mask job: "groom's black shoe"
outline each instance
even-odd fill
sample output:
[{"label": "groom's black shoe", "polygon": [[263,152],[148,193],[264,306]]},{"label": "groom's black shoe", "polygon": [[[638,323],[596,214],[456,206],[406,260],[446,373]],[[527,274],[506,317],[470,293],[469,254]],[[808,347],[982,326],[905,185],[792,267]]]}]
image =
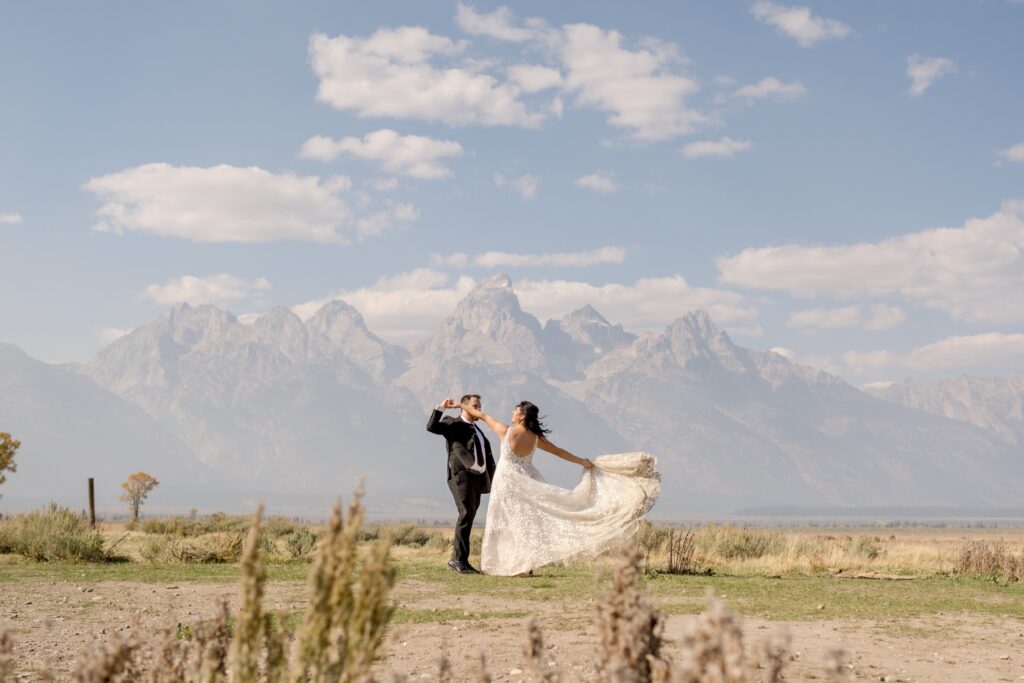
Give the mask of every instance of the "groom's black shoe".
[{"label": "groom's black shoe", "polygon": [[461,574],[477,574],[479,572],[468,564],[453,559],[448,561],[447,566],[451,570]]}]

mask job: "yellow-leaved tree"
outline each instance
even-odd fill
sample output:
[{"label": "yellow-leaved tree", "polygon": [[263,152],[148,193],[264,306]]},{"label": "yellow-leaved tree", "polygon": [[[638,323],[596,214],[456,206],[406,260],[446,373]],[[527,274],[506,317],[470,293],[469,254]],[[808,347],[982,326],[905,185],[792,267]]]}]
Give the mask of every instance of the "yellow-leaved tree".
[{"label": "yellow-leaved tree", "polygon": [[122,488],[126,491],[120,496],[120,500],[128,502],[130,510],[132,514],[132,522],[137,522],[139,515],[139,511],[142,504],[148,495],[159,483],[155,478],[148,474],[140,471],[129,476],[128,480],[122,483]]},{"label": "yellow-leaved tree", "polygon": [[16,464],[14,461],[14,456],[21,443],[6,432],[0,432],[0,484],[3,484],[6,480],[5,472],[16,472]]}]

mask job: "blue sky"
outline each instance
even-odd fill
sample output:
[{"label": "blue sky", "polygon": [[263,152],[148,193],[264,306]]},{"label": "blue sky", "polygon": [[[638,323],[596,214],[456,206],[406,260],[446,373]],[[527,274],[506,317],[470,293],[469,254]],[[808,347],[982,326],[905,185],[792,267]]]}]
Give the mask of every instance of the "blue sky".
[{"label": "blue sky", "polygon": [[47,361],[84,360],[121,332],[149,322],[174,302],[215,303],[247,318],[280,304],[306,315],[332,296],[350,300],[383,337],[403,342],[431,330],[473,283],[496,272],[509,273],[526,309],[544,320],[589,303],[633,331],[658,331],[686,310],[702,306],[743,346],[779,351],[859,384],[908,376],[999,375],[1024,369],[1024,70],[1024,4],[1001,0],[787,4],[762,2],[449,4],[377,2],[6,3],[0,9],[0,309],[0,337]]}]

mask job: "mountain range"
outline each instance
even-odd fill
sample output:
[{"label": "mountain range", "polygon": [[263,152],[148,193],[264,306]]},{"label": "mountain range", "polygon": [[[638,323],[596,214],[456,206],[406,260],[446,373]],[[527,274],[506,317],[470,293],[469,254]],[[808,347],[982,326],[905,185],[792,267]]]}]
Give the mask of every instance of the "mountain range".
[{"label": "mountain range", "polygon": [[[557,444],[583,456],[643,449],[657,455],[665,484],[654,513],[669,516],[769,506],[886,506],[995,507],[1021,505],[1024,374],[998,381],[965,379],[919,384],[910,381],[864,392],[831,374],[793,363],[778,354],[740,348],[702,311],[690,312],[656,334],[633,335],[589,306],[544,324],[522,309],[507,276],[496,276],[478,284],[432,334],[407,348],[387,343],[368,329],[359,311],[340,300],[331,301],[304,321],[288,308],[275,308],[248,324],[216,306],[176,305],[157,320],[111,343],[85,364],[56,366],[36,362],[14,347],[0,345],[0,428],[23,440],[18,472],[10,476],[0,501],[27,504],[78,496],[87,475],[118,482],[140,468],[167,482],[159,500],[167,508],[231,509],[264,499],[273,510],[320,515],[334,495],[347,495],[364,476],[370,510],[378,516],[447,518],[452,506],[445,482],[444,444],[423,429],[431,407],[447,396],[482,393],[484,408],[504,421],[517,401],[527,398],[541,407]],[[540,454],[537,466],[556,483],[570,484],[579,469]]]}]

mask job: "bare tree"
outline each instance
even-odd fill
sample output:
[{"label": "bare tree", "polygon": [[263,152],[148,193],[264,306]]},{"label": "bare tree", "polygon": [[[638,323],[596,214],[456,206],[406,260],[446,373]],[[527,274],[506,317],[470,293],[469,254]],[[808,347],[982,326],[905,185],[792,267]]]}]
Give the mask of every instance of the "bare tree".
[{"label": "bare tree", "polygon": [[16,464],[14,460],[15,453],[21,444],[18,440],[12,438],[10,434],[5,432],[0,432],[0,484],[3,484],[6,480],[5,472],[16,472]]},{"label": "bare tree", "polygon": [[148,474],[140,471],[133,474],[121,485],[125,492],[120,496],[120,500],[128,502],[132,515],[132,522],[137,522],[139,515],[139,511],[142,504],[148,495],[159,483],[155,478]]}]

